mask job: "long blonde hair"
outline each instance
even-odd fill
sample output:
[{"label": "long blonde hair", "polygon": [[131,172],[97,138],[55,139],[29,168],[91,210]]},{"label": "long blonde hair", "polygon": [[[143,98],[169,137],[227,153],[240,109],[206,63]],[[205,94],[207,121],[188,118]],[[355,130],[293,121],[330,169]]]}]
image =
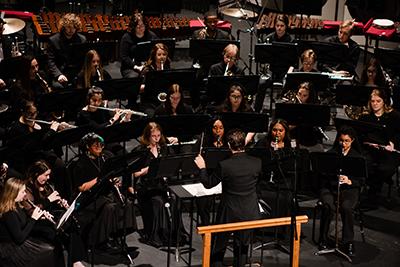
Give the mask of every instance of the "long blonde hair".
[{"label": "long blonde hair", "polygon": [[82,69],[83,75],[84,80],[83,85],[85,89],[90,88],[94,85],[92,83],[91,85],[91,80],[92,72],[91,74],[92,62],[93,58],[96,56],[100,59],[99,66],[98,66],[101,78],[103,81],[104,79],[104,72],[103,67],[101,63],[101,59],[99,54],[96,50],[92,49],[87,52],[85,57],[84,62]]},{"label": "long blonde hair", "polygon": [[7,212],[16,210],[17,206],[15,200],[18,195],[19,191],[25,186],[25,182],[19,179],[15,178],[11,178],[6,181],[4,188],[0,197],[0,217],[5,213]]}]

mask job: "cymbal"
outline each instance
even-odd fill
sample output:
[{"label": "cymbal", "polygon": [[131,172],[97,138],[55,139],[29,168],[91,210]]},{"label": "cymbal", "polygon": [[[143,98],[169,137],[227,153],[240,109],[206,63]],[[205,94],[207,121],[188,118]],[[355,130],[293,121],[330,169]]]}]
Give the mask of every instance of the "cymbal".
[{"label": "cymbal", "polygon": [[25,27],[25,23],[23,20],[16,18],[5,18],[4,21],[5,21],[3,35],[7,35],[15,33],[21,30]]},{"label": "cymbal", "polygon": [[258,16],[258,14],[257,13],[253,11],[240,8],[228,8],[221,11],[221,12],[225,15],[238,18],[253,18]]}]

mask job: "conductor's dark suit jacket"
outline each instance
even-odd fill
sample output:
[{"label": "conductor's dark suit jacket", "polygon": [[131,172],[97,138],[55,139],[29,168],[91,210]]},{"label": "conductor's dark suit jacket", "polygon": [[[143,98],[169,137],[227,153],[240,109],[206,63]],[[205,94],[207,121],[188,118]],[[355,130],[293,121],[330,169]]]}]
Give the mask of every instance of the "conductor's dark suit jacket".
[{"label": "conductor's dark suit jacket", "polygon": [[229,158],[220,162],[212,175],[207,175],[206,169],[201,169],[200,174],[201,181],[206,188],[210,188],[222,181],[222,196],[218,211],[216,224],[253,220],[261,219],[260,217],[256,187],[260,173],[261,175],[262,167],[261,160],[257,158],[250,156],[243,152],[234,154]]}]

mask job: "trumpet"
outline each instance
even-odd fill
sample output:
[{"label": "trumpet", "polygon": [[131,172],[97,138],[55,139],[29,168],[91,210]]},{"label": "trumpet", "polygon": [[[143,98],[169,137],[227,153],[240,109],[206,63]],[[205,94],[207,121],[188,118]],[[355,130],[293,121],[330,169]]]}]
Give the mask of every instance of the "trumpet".
[{"label": "trumpet", "polygon": [[[54,221],[53,217],[55,217],[48,212],[49,211],[43,210],[44,211],[43,216],[43,217],[49,221],[53,224],[55,225],[58,224]],[[27,199],[26,200],[32,207],[37,208],[38,208],[38,206],[34,204],[31,200]]]},{"label": "trumpet", "polygon": [[19,43],[21,42],[18,42],[18,37],[15,37],[15,42],[12,42],[11,47],[11,53],[12,57],[22,56],[21,55],[23,54],[20,52]]},{"label": "trumpet", "polygon": [[157,95],[157,99],[161,102],[166,102],[167,98],[167,93],[163,92],[162,92]]},{"label": "trumpet", "polygon": [[[129,113],[133,115],[141,116],[145,117],[148,116],[146,113],[135,111],[128,109],[120,109],[124,112],[123,113],[129,114]],[[102,110],[113,111],[113,113],[116,109],[117,108],[112,108],[97,106],[90,105],[87,107],[94,108]]]}]

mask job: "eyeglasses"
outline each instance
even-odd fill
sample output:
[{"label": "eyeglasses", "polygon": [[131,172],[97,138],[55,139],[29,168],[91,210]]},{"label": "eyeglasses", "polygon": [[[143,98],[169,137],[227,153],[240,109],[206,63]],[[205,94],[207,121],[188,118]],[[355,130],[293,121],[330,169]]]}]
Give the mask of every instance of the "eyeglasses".
[{"label": "eyeglasses", "polygon": [[91,145],[92,146],[96,146],[97,147],[104,148],[104,143],[100,142],[96,142]]},{"label": "eyeglasses", "polygon": [[350,143],[354,140],[348,139],[346,139],[342,140],[344,139],[339,139],[339,142],[344,143]]},{"label": "eyeglasses", "polygon": [[240,99],[243,97],[240,95],[230,95],[231,98],[236,99]]}]

